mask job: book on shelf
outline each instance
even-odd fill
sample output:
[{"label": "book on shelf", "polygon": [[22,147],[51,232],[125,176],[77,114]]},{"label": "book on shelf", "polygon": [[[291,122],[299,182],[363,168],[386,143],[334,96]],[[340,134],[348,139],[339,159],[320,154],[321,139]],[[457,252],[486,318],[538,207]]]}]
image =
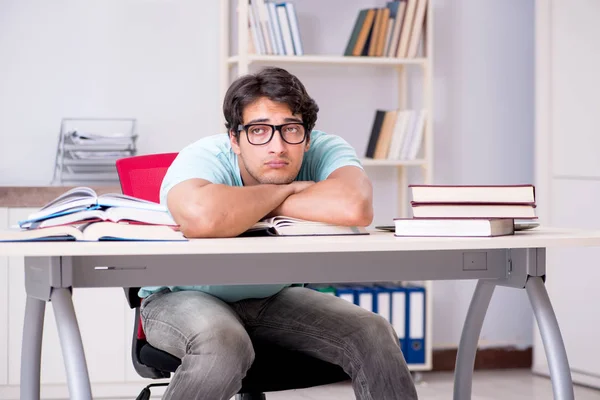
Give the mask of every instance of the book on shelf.
[{"label": "book on shelf", "polygon": [[506,218],[489,219],[415,219],[396,218],[394,221],[394,235],[402,237],[492,237],[510,235],[514,234],[514,220]]},{"label": "book on shelf", "polygon": [[365,228],[352,226],[344,226],[310,221],[284,216],[277,216],[264,219],[255,224],[243,234],[240,236],[262,236],[266,235],[277,236],[319,236],[342,235],[367,235],[369,234]]},{"label": "book on shelf", "polygon": [[261,55],[295,55],[300,56],[304,54],[303,46],[295,5],[290,1],[279,3],[267,0],[249,0],[248,15],[248,22],[249,36],[251,39],[249,51]]},{"label": "book on shelf", "polygon": [[423,39],[426,33],[424,29],[428,0],[397,0],[386,2],[386,7],[360,9],[351,31],[349,39],[344,52],[345,56],[394,57],[401,58],[415,58],[419,56],[419,45],[423,43]]},{"label": "book on shelf", "polygon": [[54,241],[188,241],[181,232],[176,230],[171,227],[163,225],[144,225],[120,223],[102,221],[88,223],[77,225],[64,225],[45,228],[20,230],[14,229],[0,231],[0,242]]},{"label": "book on shelf", "polygon": [[509,185],[426,185],[412,184],[408,186],[411,191],[412,200],[418,203],[478,203],[535,204],[535,187],[531,184]]},{"label": "book on shelf", "polygon": [[88,187],[77,187],[71,189],[45,205],[39,210],[31,214],[23,221],[18,222],[20,226],[33,222],[81,211],[99,208],[118,207],[146,210],[167,213],[166,207],[162,205],[130,196],[118,193],[110,193],[99,195],[92,189]]},{"label": "book on shelf", "polygon": [[365,155],[366,158],[395,160],[415,160],[419,154],[422,145],[427,115],[426,110],[376,110]]}]

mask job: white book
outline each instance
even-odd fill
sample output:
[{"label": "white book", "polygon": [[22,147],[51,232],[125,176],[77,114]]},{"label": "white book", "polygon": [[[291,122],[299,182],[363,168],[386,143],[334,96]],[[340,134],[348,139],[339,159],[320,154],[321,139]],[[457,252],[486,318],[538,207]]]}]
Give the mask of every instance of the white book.
[{"label": "white book", "polygon": [[413,129],[410,145],[407,154],[407,160],[415,160],[417,156],[422,143],[425,126],[426,120],[426,110],[421,110],[418,114],[417,119],[414,130]]},{"label": "white book", "polygon": [[399,111],[392,135],[392,140],[388,154],[388,159],[393,160],[400,159],[402,146],[403,144],[405,134],[409,120],[410,114],[410,110],[402,110]]},{"label": "white book", "polygon": [[277,11],[281,29],[282,33],[283,41],[286,55],[295,55],[293,40],[285,5],[283,4],[277,4]]},{"label": "white book", "polygon": [[286,55],[285,48],[283,42],[281,27],[275,3],[271,2],[268,2],[267,5],[269,13],[270,20],[274,29],[275,41],[277,46],[277,50],[279,55]]},{"label": "white book", "polygon": [[299,26],[294,4],[290,2],[286,2],[285,5],[287,12],[290,28],[291,33],[293,41],[294,50],[294,54],[300,56],[304,55],[303,49],[302,42],[299,30]]},{"label": "white book", "polygon": [[417,119],[417,112],[414,110],[409,110],[409,114],[407,123],[404,130],[402,143],[399,158],[397,159],[406,160],[407,158],[414,129],[416,125]]},{"label": "white book", "polygon": [[487,237],[509,235],[514,233],[514,219],[411,219],[406,219],[398,218],[394,219],[395,231],[395,236],[404,237]]},{"label": "white book", "polygon": [[250,22],[252,36],[257,54],[260,55],[265,55],[265,46],[263,42],[262,35],[260,28],[254,13],[254,9],[250,6],[248,10],[249,24]]},{"label": "white book", "polygon": [[274,30],[267,4],[265,0],[259,0],[258,6],[259,6],[261,17],[266,34],[269,39],[269,43],[271,47],[271,54],[275,54],[275,55],[279,54],[278,48],[275,39]]}]

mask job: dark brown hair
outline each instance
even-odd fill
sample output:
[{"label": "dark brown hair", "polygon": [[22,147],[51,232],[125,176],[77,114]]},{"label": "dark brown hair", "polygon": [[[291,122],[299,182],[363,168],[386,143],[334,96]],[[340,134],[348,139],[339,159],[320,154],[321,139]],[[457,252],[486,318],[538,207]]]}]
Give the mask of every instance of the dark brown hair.
[{"label": "dark brown hair", "polygon": [[226,121],[225,125],[228,131],[238,136],[238,126],[243,123],[243,111],[245,107],[260,98],[265,97],[275,102],[287,104],[293,114],[300,114],[307,129],[307,132],[311,132],[315,125],[319,109],[317,104],[308,94],[304,86],[297,77],[282,68],[268,67],[255,74],[244,75],[233,82],[226,93],[223,104],[223,112]]}]

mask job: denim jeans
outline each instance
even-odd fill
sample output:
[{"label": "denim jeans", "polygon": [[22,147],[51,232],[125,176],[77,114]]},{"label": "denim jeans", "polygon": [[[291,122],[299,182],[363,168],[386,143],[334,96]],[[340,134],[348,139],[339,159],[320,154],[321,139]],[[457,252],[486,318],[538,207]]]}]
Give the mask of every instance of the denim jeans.
[{"label": "denim jeans", "polygon": [[241,389],[241,381],[255,358],[251,339],[268,340],[284,347],[302,352],[342,367],[351,378],[356,398],[360,400],[400,400],[417,398],[416,390],[399,345],[398,339],[391,325],[382,317],[336,297],[303,287],[289,287],[270,297],[261,299],[247,299],[232,303],[226,303],[216,297],[199,291],[159,292],[144,299],[141,308],[142,321],[148,343],[181,359],[182,363],[174,375],[163,399],[176,399],[229,400]]}]

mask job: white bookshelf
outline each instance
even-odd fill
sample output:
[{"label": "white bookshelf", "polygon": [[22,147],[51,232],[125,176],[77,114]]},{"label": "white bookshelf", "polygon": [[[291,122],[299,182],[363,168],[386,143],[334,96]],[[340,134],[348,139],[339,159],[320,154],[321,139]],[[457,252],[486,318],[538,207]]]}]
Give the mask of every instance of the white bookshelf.
[{"label": "white bookshelf", "polygon": [[[250,72],[251,67],[255,65],[278,65],[283,67],[291,65],[310,65],[339,67],[342,72],[345,68],[372,66],[376,72],[378,68],[390,68],[395,71],[396,83],[386,88],[390,90],[397,90],[398,98],[397,109],[405,109],[408,104],[408,68],[421,68],[422,108],[427,110],[423,139],[419,158],[414,160],[399,160],[362,158],[361,162],[371,176],[375,175],[382,168],[394,168],[397,172],[397,191],[398,195],[397,216],[407,218],[408,194],[408,181],[409,169],[420,169],[421,177],[420,184],[433,184],[433,87],[432,83],[433,63],[433,23],[432,0],[428,0],[423,43],[424,56],[417,58],[403,58],[356,56],[343,56],[344,48],[339,48],[339,55],[331,54],[306,54],[301,56],[261,55],[249,53],[248,0],[220,0],[221,33],[220,38],[220,99],[222,100],[233,79]],[[410,371],[426,371],[432,369],[432,330],[433,294],[431,281],[425,281],[426,295],[426,362],[422,364],[409,364]],[[387,1],[381,0],[376,5],[365,1],[356,11],[362,8],[384,7]],[[338,0],[320,4],[345,4],[344,0]],[[234,32],[237,40],[236,46],[229,46]],[[302,2],[298,0],[291,0],[298,8],[302,8]],[[360,155],[362,149],[357,149]],[[370,136],[369,130],[365,135]],[[299,26],[301,34],[303,28]]]}]

